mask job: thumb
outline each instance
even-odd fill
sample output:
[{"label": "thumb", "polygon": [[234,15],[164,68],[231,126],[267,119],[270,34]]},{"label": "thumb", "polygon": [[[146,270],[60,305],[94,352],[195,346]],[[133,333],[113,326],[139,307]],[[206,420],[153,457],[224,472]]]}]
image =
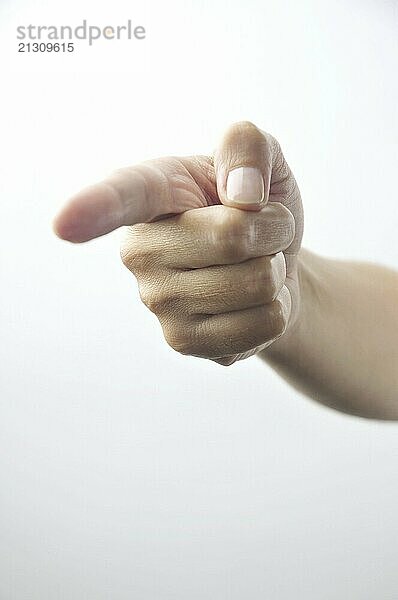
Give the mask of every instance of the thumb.
[{"label": "thumb", "polygon": [[252,123],[247,121],[243,121],[234,124],[226,131],[214,155],[214,163],[218,196],[224,205],[249,210],[260,210],[267,202],[269,197],[272,171],[274,159],[274,148],[272,136],[264,133]]}]

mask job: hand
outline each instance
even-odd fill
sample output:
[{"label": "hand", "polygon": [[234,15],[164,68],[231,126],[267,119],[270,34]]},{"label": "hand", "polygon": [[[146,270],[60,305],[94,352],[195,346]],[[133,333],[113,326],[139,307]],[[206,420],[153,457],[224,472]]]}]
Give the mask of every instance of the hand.
[{"label": "hand", "polygon": [[84,190],[71,199],[54,223],[55,232],[61,237],[76,242],[86,241],[124,225],[130,225],[121,250],[123,262],[136,275],[142,300],[159,319],[167,342],[179,352],[211,359],[226,365],[264,349],[294,326],[299,314],[299,290],[297,259],[302,237],[303,215],[299,190],[277,141],[247,121],[232,125],[227,131],[213,157],[199,156],[179,158],[171,157],[148,161],[136,166],[118,171],[103,182]]}]

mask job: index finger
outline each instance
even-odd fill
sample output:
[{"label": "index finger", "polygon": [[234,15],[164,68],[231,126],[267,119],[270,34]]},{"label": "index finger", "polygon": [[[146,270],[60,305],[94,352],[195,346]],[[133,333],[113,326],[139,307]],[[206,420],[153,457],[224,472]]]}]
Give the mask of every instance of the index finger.
[{"label": "index finger", "polygon": [[139,168],[132,167],[120,170],[103,181],[85,188],[72,197],[62,209],[55,219],[53,225],[55,233],[61,238],[73,242],[84,242],[107,233],[121,226],[148,221],[154,218],[154,196],[148,194],[148,166],[145,174],[145,167]]}]

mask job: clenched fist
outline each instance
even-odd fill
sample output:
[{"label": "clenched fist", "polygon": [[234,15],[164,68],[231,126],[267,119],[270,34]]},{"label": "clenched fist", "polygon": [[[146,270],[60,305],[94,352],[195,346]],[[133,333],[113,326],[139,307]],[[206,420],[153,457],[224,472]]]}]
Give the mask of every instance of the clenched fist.
[{"label": "clenched fist", "polygon": [[82,191],[69,201],[53,224],[57,235],[73,242],[82,242],[104,234],[122,225],[130,226],[121,253],[124,263],[137,277],[142,301],[157,315],[168,343],[179,352],[206,358],[227,365],[256,353],[299,390],[317,400],[342,411],[373,418],[398,419],[398,273],[372,264],[323,258],[302,248],[303,214],[299,189],[276,140],[248,121],[230,126],[213,156],[170,157],[158,159],[118,171],[104,181]]},{"label": "clenched fist", "polygon": [[153,160],[117,172],[103,182],[85,190],[73,198],[56,220],[55,229],[60,236],[71,241],[84,241],[105,233],[121,225],[129,226],[121,251],[123,262],[137,278],[142,301],[159,319],[167,342],[178,352],[211,359],[226,365],[264,349],[281,336],[295,323],[299,308],[299,290],[297,268],[297,256],[302,239],[303,215],[299,190],[278,143],[271,135],[263,132],[250,122],[239,122],[229,128],[213,156],[170,157]]}]

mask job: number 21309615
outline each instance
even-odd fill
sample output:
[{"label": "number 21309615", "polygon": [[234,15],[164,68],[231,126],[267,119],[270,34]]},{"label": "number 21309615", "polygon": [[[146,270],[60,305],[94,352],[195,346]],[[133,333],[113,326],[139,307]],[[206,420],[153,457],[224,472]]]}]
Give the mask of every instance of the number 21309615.
[{"label": "number 21309615", "polygon": [[72,42],[66,43],[30,43],[22,43],[22,42],[18,44],[18,52],[74,52],[74,45]]}]

